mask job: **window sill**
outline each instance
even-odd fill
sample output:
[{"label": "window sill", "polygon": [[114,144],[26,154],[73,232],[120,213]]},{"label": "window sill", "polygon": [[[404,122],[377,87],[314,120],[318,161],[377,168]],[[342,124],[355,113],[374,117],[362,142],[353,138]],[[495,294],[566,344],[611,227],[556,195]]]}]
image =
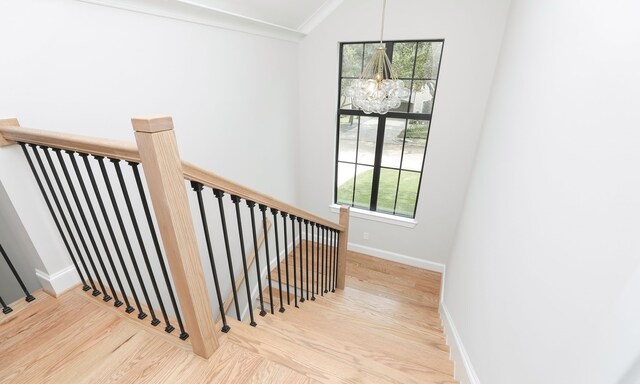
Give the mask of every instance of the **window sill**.
[{"label": "window sill", "polygon": [[[350,211],[350,215],[354,217],[372,221],[382,222],[388,224],[409,228],[413,228],[417,225],[417,221],[414,219],[402,217],[376,212],[369,211],[351,207]],[[331,204],[329,207],[331,211],[335,213],[339,213],[341,206],[336,204]]]}]

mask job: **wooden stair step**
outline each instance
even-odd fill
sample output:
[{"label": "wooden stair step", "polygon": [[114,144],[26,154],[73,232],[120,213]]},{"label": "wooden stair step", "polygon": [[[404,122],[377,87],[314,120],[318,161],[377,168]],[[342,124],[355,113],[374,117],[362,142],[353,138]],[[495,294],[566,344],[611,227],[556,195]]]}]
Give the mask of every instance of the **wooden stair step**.
[{"label": "wooden stair step", "polygon": [[411,378],[404,380],[397,380],[387,374],[380,375],[374,374],[369,366],[358,363],[364,360],[354,361],[346,352],[314,340],[301,338],[295,333],[278,331],[278,329],[269,326],[275,319],[270,319],[261,326],[254,328],[233,320],[230,322],[232,329],[225,337],[237,344],[249,350],[257,353],[320,382],[327,383],[426,383],[455,384],[448,375],[434,371],[432,380],[411,380]]},{"label": "wooden stair step", "polygon": [[[296,315],[303,315],[293,320],[290,313],[276,316],[267,316],[259,327],[282,337],[287,335],[301,345],[311,345],[314,350],[335,355],[359,365],[368,367],[371,372],[382,377],[387,376],[401,382],[412,382],[411,378],[419,382],[432,381],[439,376],[445,377],[453,373],[453,365],[447,354],[439,350],[434,353],[424,352],[425,349],[412,349],[414,353],[408,355],[405,347],[392,341],[378,330],[365,329],[359,323],[339,324],[344,331],[335,331],[337,323],[318,326],[317,322],[306,321],[314,315],[308,313],[302,314],[303,310],[295,310]],[[369,335],[365,340],[359,336],[363,334]]]}]

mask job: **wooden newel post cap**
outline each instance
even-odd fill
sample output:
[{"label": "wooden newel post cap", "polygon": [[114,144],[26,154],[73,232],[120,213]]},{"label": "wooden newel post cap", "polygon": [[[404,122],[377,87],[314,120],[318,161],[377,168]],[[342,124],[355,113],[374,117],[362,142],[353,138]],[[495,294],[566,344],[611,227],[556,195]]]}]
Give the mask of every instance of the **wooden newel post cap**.
[{"label": "wooden newel post cap", "polygon": [[168,116],[160,116],[162,117],[142,118],[133,118],[131,119],[133,127],[135,132],[142,132],[153,133],[165,131],[173,130],[174,126],[173,124],[172,117]]}]

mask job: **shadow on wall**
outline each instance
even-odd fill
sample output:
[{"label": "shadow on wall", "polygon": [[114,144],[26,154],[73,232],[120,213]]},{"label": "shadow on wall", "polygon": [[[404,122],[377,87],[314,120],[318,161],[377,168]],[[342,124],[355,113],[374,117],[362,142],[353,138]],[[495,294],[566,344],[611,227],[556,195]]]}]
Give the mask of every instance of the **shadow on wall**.
[{"label": "shadow on wall", "polygon": [[[32,291],[42,288],[35,274],[35,268],[32,260],[38,257],[37,253],[4,188],[0,181],[0,242],[15,268],[29,290]],[[25,295],[21,289],[3,258],[0,256],[0,296],[8,303],[12,303]]]}]

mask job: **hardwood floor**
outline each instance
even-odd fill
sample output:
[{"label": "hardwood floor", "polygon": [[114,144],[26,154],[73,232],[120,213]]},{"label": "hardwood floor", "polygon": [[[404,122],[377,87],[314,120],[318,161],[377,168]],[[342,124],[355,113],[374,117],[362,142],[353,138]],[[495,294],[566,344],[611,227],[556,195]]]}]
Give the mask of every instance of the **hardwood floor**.
[{"label": "hardwood floor", "polygon": [[441,275],[354,253],[350,253],[347,264],[347,289],[299,304],[299,308],[285,305],[287,311],[264,317],[256,316],[257,328],[229,319],[232,330],[227,334],[220,334],[221,348],[207,361],[191,353],[186,343],[126,316],[77,289],[54,299],[39,291],[36,301],[28,305],[16,303],[13,314],[0,317],[0,383],[338,383],[426,383],[453,384],[453,367],[437,310]]}]

